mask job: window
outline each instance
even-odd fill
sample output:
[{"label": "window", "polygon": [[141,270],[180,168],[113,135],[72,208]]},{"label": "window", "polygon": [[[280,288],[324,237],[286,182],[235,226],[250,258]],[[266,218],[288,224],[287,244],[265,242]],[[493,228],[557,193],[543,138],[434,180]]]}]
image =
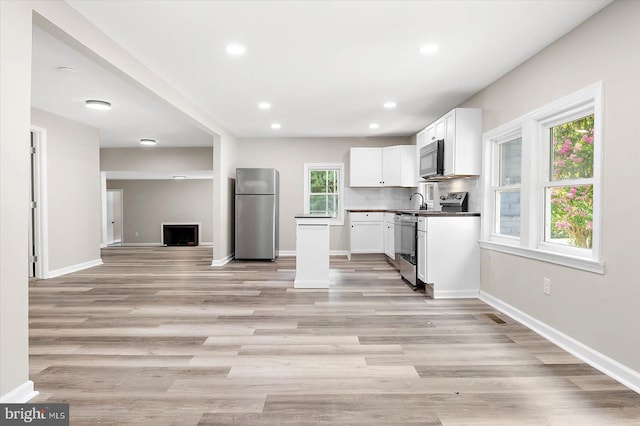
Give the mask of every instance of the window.
[{"label": "window", "polygon": [[304,212],[314,214],[328,214],[332,216],[331,224],[342,225],[343,223],[344,211],[342,198],[344,193],[343,176],[344,165],[342,163],[328,164],[321,164],[305,163],[304,168],[305,177],[304,182],[305,199]]},{"label": "window", "polygon": [[484,175],[489,177],[484,182],[483,222],[481,247],[538,259],[599,273],[604,272],[600,246],[601,227],[600,223],[602,124],[602,84],[598,83],[568,96],[484,134]]},{"label": "window", "polygon": [[520,188],[521,180],[521,150],[522,140],[520,135],[508,137],[504,141],[499,142],[496,150],[497,156],[497,166],[498,172],[495,181],[494,195],[495,199],[495,226],[494,230],[495,234],[519,238],[520,234],[520,196],[521,192]]}]

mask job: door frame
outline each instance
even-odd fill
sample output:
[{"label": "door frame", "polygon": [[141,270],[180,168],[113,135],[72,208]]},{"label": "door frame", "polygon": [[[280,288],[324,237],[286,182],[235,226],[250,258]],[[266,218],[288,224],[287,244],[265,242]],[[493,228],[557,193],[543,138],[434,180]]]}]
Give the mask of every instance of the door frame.
[{"label": "door frame", "polygon": [[[123,206],[124,202],[124,189],[112,189],[108,188],[105,193],[112,192],[118,192],[120,195],[120,235],[120,246],[124,246],[124,210]],[[108,213],[105,217],[104,226],[108,227],[107,221]],[[115,244],[115,241],[111,243],[108,243],[108,238],[107,241],[108,244]],[[107,209],[112,206],[107,205]]]},{"label": "door frame", "polygon": [[30,131],[33,135],[33,144],[35,148],[33,177],[34,191],[34,197],[36,202],[34,232],[35,236],[34,240],[35,254],[37,257],[35,264],[35,278],[42,279],[48,278],[49,273],[48,238],[48,199],[47,195],[48,191],[47,182],[47,132],[45,128],[34,126],[30,126]]}]

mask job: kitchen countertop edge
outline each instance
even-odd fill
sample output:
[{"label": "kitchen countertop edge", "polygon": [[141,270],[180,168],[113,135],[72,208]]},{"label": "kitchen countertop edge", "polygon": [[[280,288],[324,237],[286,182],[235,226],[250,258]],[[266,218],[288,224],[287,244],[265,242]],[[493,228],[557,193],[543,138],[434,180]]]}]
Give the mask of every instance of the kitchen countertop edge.
[{"label": "kitchen countertop edge", "polygon": [[476,216],[480,216],[480,212],[447,212],[428,210],[421,211],[406,209],[346,209],[347,212],[360,213],[368,212],[395,213],[407,214],[411,215],[420,216],[446,217],[457,216],[455,217]]}]

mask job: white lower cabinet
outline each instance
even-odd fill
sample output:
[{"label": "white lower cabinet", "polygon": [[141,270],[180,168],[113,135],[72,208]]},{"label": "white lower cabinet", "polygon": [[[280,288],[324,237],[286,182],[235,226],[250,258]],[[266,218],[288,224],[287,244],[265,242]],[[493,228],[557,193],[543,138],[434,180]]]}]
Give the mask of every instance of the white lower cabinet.
[{"label": "white lower cabinet", "polygon": [[384,247],[383,226],[384,224],[382,212],[353,212],[349,214],[349,227],[350,244],[349,257],[351,253],[384,253]]},{"label": "white lower cabinet", "polygon": [[419,217],[418,242],[417,277],[423,282],[433,286],[433,295],[434,299],[443,298],[477,298],[479,293],[480,273],[480,253],[478,240],[480,235],[480,216],[455,217],[447,216],[437,216],[433,217]]},{"label": "white lower cabinet", "polygon": [[391,213],[384,213],[384,222],[383,226],[384,240],[384,252],[391,260],[395,259],[395,226],[394,224],[395,214]]}]

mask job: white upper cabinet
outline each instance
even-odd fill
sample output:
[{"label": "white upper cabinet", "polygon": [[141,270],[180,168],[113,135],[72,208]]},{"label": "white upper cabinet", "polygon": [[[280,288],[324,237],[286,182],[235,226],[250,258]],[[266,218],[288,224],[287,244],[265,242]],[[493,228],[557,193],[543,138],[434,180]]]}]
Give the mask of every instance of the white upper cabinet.
[{"label": "white upper cabinet", "polygon": [[382,171],[382,167],[383,161],[381,148],[350,148],[350,187],[379,187],[383,186]]},{"label": "white upper cabinet", "polygon": [[469,175],[481,175],[481,157],[482,109],[462,108],[455,108],[417,134],[417,141],[418,149],[417,156],[419,161],[419,148],[431,142],[445,140],[444,155],[444,176],[458,175],[462,176]]},{"label": "white upper cabinet", "polygon": [[380,187],[385,186],[408,187],[416,187],[418,180],[415,160],[416,156],[416,145],[401,145],[379,148],[350,148],[350,187]]}]

